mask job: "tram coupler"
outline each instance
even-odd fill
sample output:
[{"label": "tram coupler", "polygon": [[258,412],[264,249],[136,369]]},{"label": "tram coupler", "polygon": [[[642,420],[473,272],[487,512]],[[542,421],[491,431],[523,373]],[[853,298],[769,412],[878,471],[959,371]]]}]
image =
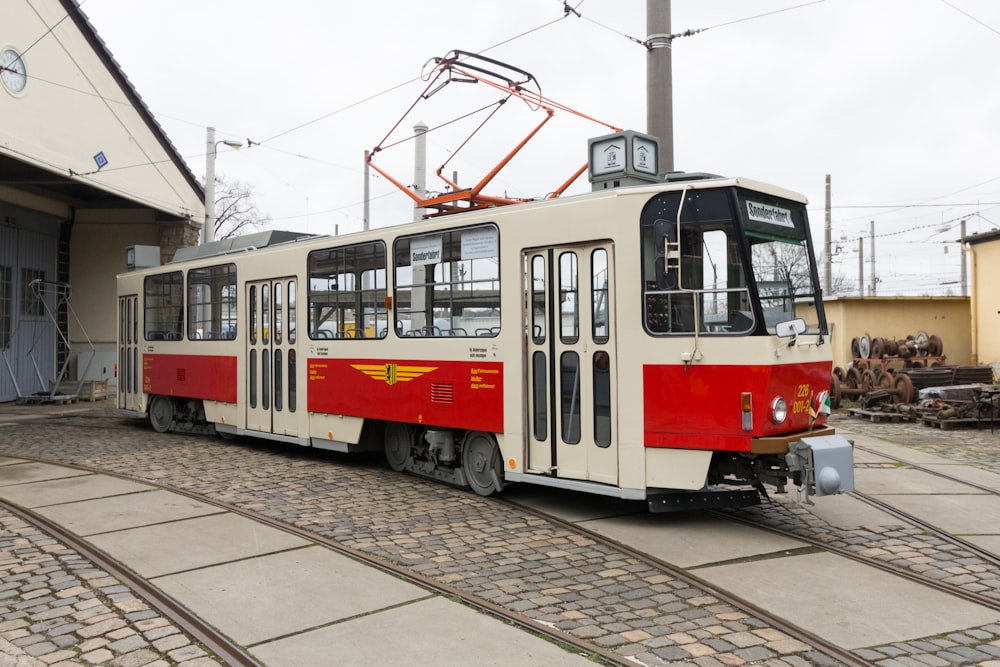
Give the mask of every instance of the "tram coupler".
[{"label": "tram coupler", "polygon": [[838,435],[805,437],[798,441],[790,443],[785,458],[788,469],[796,480],[800,488],[805,491],[807,504],[813,504],[809,497],[832,495],[854,491],[853,443]]}]

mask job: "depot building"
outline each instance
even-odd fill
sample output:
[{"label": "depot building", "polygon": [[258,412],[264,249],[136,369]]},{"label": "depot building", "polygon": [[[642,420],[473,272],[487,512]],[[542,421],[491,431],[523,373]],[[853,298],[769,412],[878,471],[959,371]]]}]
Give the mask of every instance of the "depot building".
[{"label": "depot building", "polygon": [[51,391],[51,383],[61,379],[115,380],[116,312],[115,275],[126,270],[126,249],[133,246],[158,246],[158,261],[167,261],[177,248],[196,244],[204,220],[203,189],[154,118],[74,0],[6,0],[0,32],[0,280],[0,403]]}]

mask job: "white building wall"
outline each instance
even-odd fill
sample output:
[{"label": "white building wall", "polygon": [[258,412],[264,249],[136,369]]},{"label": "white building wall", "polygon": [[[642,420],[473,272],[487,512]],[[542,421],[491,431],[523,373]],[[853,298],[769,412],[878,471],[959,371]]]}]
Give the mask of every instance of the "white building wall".
[{"label": "white building wall", "polygon": [[[154,208],[200,221],[204,213],[203,204],[154,133],[73,21],[66,19],[62,4],[54,0],[18,0],[4,3],[3,27],[0,31],[0,48],[9,46],[20,52],[28,74],[27,86],[16,96],[0,86],[0,151],[19,160],[66,175],[72,173],[81,182]],[[93,156],[103,152],[109,164],[99,171]]]}]

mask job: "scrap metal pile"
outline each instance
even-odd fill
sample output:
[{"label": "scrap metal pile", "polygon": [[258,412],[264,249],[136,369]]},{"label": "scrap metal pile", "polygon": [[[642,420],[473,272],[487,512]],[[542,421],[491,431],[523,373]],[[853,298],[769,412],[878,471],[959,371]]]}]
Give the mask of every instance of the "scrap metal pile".
[{"label": "scrap metal pile", "polygon": [[962,420],[977,423],[990,423],[1000,418],[1000,387],[994,384],[992,366],[948,366],[943,351],[943,343],[939,336],[920,333],[901,339],[873,338],[867,334],[852,340],[852,359],[846,371],[840,367],[834,368],[831,383],[831,407],[838,408],[844,398],[858,401],[859,408],[850,412],[874,419],[881,414],[920,420],[939,427],[942,422],[956,423]]}]

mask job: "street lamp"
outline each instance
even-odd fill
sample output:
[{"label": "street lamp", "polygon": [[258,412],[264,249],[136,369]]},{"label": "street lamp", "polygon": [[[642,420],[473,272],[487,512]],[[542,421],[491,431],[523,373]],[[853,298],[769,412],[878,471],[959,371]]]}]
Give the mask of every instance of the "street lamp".
[{"label": "street lamp", "polygon": [[207,127],[205,199],[205,220],[202,237],[203,245],[215,241],[215,223],[216,219],[215,210],[215,161],[218,145],[223,144],[235,149],[241,148],[244,143],[232,140],[215,141],[215,127]]}]

